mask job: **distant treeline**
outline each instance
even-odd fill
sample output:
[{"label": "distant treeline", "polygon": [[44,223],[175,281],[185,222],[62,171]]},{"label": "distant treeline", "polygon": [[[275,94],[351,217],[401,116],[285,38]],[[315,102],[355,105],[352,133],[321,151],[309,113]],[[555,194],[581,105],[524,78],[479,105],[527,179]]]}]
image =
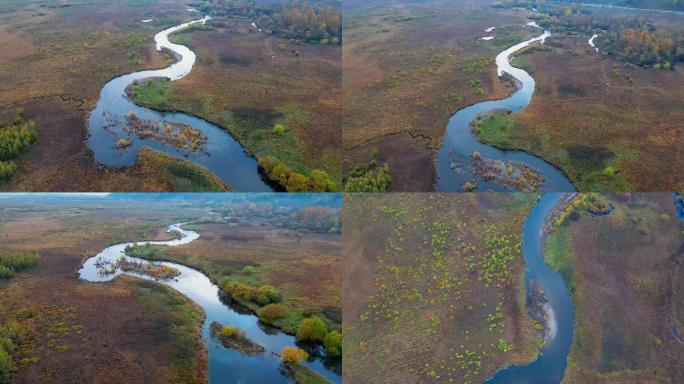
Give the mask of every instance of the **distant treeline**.
[{"label": "distant treeline", "polygon": [[328,207],[308,207],[296,209],[284,207],[277,207],[270,204],[262,204],[246,203],[244,204],[233,204],[228,206],[223,209],[223,213],[230,217],[243,217],[247,218],[254,217],[265,218],[275,225],[281,227],[296,229],[304,229],[312,232],[325,233],[341,233],[341,229],[342,225],[339,211]]},{"label": "distant treeline", "polygon": [[515,0],[499,3],[496,7],[534,7],[538,9],[539,13],[536,18],[541,26],[554,32],[569,33],[581,33],[589,35],[601,31],[596,43],[602,54],[609,55],[619,60],[641,66],[648,67],[658,70],[672,70],[678,62],[684,62],[684,28],[673,30],[667,27],[656,24],[642,17],[631,16],[625,17],[606,17],[598,18],[593,15],[593,8],[579,5],[572,6],[555,3],[544,3],[533,0]]},{"label": "distant treeline", "polygon": [[317,44],[340,44],[342,37],[341,13],[339,3],[334,1],[311,0],[262,1],[252,0],[208,0],[193,3],[196,8],[205,13],[217,16],[247,17],[253,19],[259,27],[266,33],[270,33],[285,38],[294,39]]}]

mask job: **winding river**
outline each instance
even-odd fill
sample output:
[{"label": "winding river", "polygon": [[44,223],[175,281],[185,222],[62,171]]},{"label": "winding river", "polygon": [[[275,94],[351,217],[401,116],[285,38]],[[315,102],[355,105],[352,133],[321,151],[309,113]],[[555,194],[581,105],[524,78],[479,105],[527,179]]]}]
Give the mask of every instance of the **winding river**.
[{"label": "winding river", "polygon": [[[532,44],[539,42],[543,43],[550,34],[547,30],[540,35],[511,47],[500,53],[496,58],[499,77],[506,73],[514,78],[518,87],[517,91],[507,98],[500,100],[483,102],[461,109],[449,120],[443,144],[438,152],[436,165],[438,177],[435,188],[439,191],[462,191],[465,183],[473,180],[477,181],[478,186],[477,191],[493,190],[498,191],[506,191],[511,189],[495,181],[489,181],[472,171],[473,160],[472,156],[473,152],[479,152],[483,158],[505,161],[514,161],[526,164],[541,174],[544,179],[542,191],[570,192],[575,190],[574,186],[560,170],[538,157],[519,151],[505,151],[480,142],[470,130],[470,123],[481,114],[497,110],[509,110],[515,113],[526,107],[530,102],[535,89],[535,81],[525,70],[511,66],[510,57],[516,52]],[[539,28],[535,23],[528,23],[529,26]]]},{"label": "winding river", "polygon": [[[526,219],[523,231],[523,254],[525,262],[525,276],[526,290],[528,297],[532,294],[531,281],[535,281],[543,291],[547,300],[544,307],[548,321],[546,336],[540,353],[536,360],[526,366],[510,366],[501,370],[484,383],[491,384],[545,384],[560,383],[563,377],[573,337],[575,315],[572,299],[562,276],[545,262],[543,254],[544,242],[546,238],[544,228],[548,218],[563,198],[564,194],[560,193],[544,193]],[[673,193],[675,214],[679,219],[684,220],[684,198],[678,193]],[[683,343],[677,332],[676,326],[672,326],[672,335],[678,342]]]},{"label": "winding river", "polygon": [[[162,264],[176,269],[182,273],[174,279],[158,280],[158,282],[176,290],[203,308],[206,318],[202,328],[202,335],[208,349],[209,371],[209,382],[214,383],[260,383],[269,384],[291,383],[290,379],[280,373],[280,359],[273,353],[278,353],[286,346],[295,346],[295,337],[285,334],[274,328],[261,324],[255,315],[229,306],[221,300],[219,288],[204,274],[186,266],[170,262],[158,262]],[[113,245],[106,248],[97,255],[86,260],[78,272],[81,279],[90,282],[99,283],[109,281],[122,273],[145,279],[152,280],[149,276],[123,271],[117,268],[115,272],[110,274],[100,274],[100,266],[115,263],[125,254],[124,250],[127,246],[135,244],[140,245],[148,244],[170,246],[178,246],[190,243],[201,236],[196,232],[182,229],[182,223],[168,226],[168,232],[181,234],[178,239],[167,241],[151,241],[131,242]],[[245,331],[247,337],[262,345],[267,351],[261,356],[247,356],[231,349],[226,348],[210,337],[210,324],[215,321],[227,325],[235,325]],[[324,364],[325,356],[319,348],[316,359],[305,364],[334,383],[341,383],[341,376],[334,367]],[[125,257],[130,261],[148,263],[148,261],[131,257]]]},{"label": "winding river", "polygon": [[523,366],[511,366],[500,371],[485,383],[492,384],[536,383],[541,384],[560,383],[567,363],[567,357],[571,346],[574,327],[574,311],[570,294],[561,275],[546,263],[543,256],[544,234],[544,228],[546,220],[563,197],[562,193],[544,193],[526,220],[523,231],[523,252],[525,263],[525,278],[527,294],[531,295],[531,280],[535,281],[543,290],[548,301],[544,306],[548,320],[546,336],[540,355],[534,362]]},{"label": "winding river", "polygon": [[[237,191],[252,192],[272,191],[271,187],[261,178],[256,160],[245,152],[240,144],[225,130],[202,119],[182,113],[172,112],[162,112],[135,105],[125,93],[127,87],[137,81],[153,78],[166,78],[172,81],[183,78],[190,73],[196,60],[196,54],[187,47],[169,42],[170,35],[195,24],[204,24],[211,18],[207,16],[201,19],[188,22],[167,29],[156,34],[155,39],[157,50],[167,49],[174,53],[176,60],[172,65],[164,69],[137,72],[114,78],[103,87],[96,107],[90,114],[88,122],[89,136],[87,143],[97,162],[112,168],[119,168],[132,165],[135,161],[137,153],[144,145],[177,157],[187,159],[204,166]],[[125,129],[129,112],[134,112],[138,119],[156,122],[178,122],[186,124],[202,132],[208,138],[201,150],[192,152],[180,150],[172,145],[167,145],[153,138],[140,138],[131,133],[132,144],[124,148],[116,148],[115,143],[119,138],[129,137]]]}]

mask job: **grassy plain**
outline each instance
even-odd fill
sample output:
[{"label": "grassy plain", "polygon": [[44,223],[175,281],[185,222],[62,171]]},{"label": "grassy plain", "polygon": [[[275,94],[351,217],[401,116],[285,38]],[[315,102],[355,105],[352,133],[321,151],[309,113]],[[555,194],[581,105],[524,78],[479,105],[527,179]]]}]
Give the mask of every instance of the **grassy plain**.
[{"label": "grassy plain", "polygon": [[[295,171],[308,177],[313,169],[325,170],[339,185],[341,153],[340,47],[300,43],[264,34],[251,26],[251,19],[220,19],[209,21],[207,28],[192,29],[174,36],[172,40],[192,47],[199,58],[190,75],[176,82],[163,82],[135,88],[136,103],[163,110],[178,110],[202,117],[226,129],[252,154],[258,159],[268,156],[273,156]],[[282,124],[284,130],[275,129],[276,124]]]},{"label": "grassy plain", "polygon": [[521,364],[536,358],[542,339],[526,311],[521,236],[524,221],[538,195],[530,194],[361,194],[347,196],[344,211],[344,251],[345,264],[343,272],[344,364],[345,380],[356,383],[399,382],[430,383],[479,383],[508,364]]},{"label": "grassy plain", "polygon": [[[97,101],[101,87],[109,80],[118,75],[149,68],[160,68],[169,64],[173,58],[156,53],[153,36],[160,30],[193,17],[183,2],[175,0],[118,0],[114,1],[94,0],[57,0],[4,1],[0,8],[0,46],[5,47],[0,54],[0,122],[8,122],[14,118],[16,109],[23,108],[27,118],[35,121],[38,141],[16,159],[18,169],[11,181],[0,183],[0,190],[17,191],[153,191],[176,190],[168,183],[155,181],[164,177],[165,171],[139,162],[132,166],[121,170],[109,170],[97,165],[85,143],[88,133],[86,124],[89,112]],[[150,23],[139,22],[148,18],[155,19]]]},{"label": "grassy plain", "polygon": [[[369,163],[374,149],[378,152],[378,162],[390,164],[392,178],[392,191],[427,191],[432,189],[436,176],[434,169],[434,157],[442,142],[448,120],[457,110],[485,99],[503,98],[512,91],[512,84],[498,81],[494,59],[501,50],[520,41],[535,32],[525,27],[527,13],[518,10],[504,11],[489,8],[490,1],[428,2],[372,2],[364,6],[352,1],[344,18],[343,69],[344,112],[343,139],[345,154],[344,170],[347,174],[354,165]],[[489,42],[478,40],[487,35],[485,29],[495,25],[497,38]]]},{"label": "grassy plain", "polygon": [[16,204],[3,201],[0,217],[0,238],[2,250],[12,252],[36,252],[42,256],[38,266],[0,285],[0,323],[14,321],[18,326],[20,338],[13,353],[11,383],[136,382],[163,383],[206,383],[206,357],[200,334],[202,311],[178,293],[160,285],[129,278],[118,279],[108,284],[89,284],[77,280],[76,271],[84,258],[92,256],[107,245],[133,238],[167,239],[169,235],[160,230],[169,221],[185,218],[162,207],[149,203],[105,206],[84,201],[72,204],[55,200],[45,203],[30,201]]},{"label": "grassy plain", "polygon": [[684,325],[684,273],[682,259],[684,248],[683,223],[675,218],[672,194],[632,194],[606,195],[615,210],[607,216],[594,216],[584,211],[573,220],[569,220],[550,236],[546,245],[546,259],[561,271],[571,287],[576,315],[576,328],[563,383],[679,383],[684,381],[684,347],[672,331],[675,326],[681,336]]},{"label": "grassy plain", "polygon": [[[175,248],[158,248],[149,258],[172,260],[202,270],[216,283],[235,282],[258,288],[264,285],[274,286],[283,297],[280,303],[288,308],[287,315],[274,323],[289,333],[294,334],[301,320],[316,313],[326,319],[336,329],[341,328],[341,243],[340,234],[315,234],[275,227],[268,220],[234,219],[231,224],[212,222],[192,224],[185,227],[200,232],[201,238],[183,247]],[[242,301],[255,312],[260,308],[256,304]]]},{"label": "grassy plain", "polygon": [[[548,40],[549,50],[536,50],[519,57],[514,63],[530,71],[538,85],[530,107],[506,119],[511,129],[498,131],[497,139],[481,136],[486,141],[507,148],[520,148],[540,156],[564,170],[579,190],[587,191],[664,191],[684,188],[682,170],[684,166],[684,133],[679,123],[684,117],[684,111],[680,107],[684,92],[684,70],[678,68],[674,71],[657,71],[633,67],[596,53],[587,43],[588,36],[569,36],[557,35]],[[609,177],[602,173],[606,167],[612,167],[617,173]]]}]

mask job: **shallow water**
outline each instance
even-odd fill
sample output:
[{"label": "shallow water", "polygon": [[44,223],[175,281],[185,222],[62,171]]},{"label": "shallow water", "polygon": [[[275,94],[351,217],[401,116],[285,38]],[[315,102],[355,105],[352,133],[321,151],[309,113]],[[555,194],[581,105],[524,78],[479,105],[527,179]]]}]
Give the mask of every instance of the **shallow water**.
[{"label": "shallow water", "polygon": [[545,193],[530,213],[525,223],[523,233],[523,252],[525,263],[525,276],[527,295],[531,294],[530,280],[535,280],[543,290],[548,301],[544,306],[548,319],[546,337],[540,354],[534,362],[523,366],[511,366],[500,371],[487,381],[488,384],[513,384],[517,383],[536,384],[543,384],[560,383],[567,363],[567,358],[572,341],[574,326],[574,310],[569,292],[561,275],[545,263],[542,250],[544,241],[543,230],[545,221],[562,197],[562,193]]},{"label": "shallow water", "polygon": [[[180,271],[181,275],[173,279],[157,281],[176,290],[202,307],[207,315],[202,328],[203,338],[208,348],[209,368],[209,380],[213,383],[290,383],[289,379],[282,375],[279,370],[281,362],[273,353],[278,353],[286,346],[296,346],[295,337],[285,334],[274,328],[262,325],[256,316],[248,312],[232,307],[221,300],[219,288],[204,274],[192,268],[171,262],[160,262],[160,264],[172,267]],[[95,256],[87,259],[78,272],[82,280],[99,283],[109,281],[121,274],[126,274],[149,280],[154,280],[147,276],[118,270],[112,274],[103,275],[95,264],[105,262],[115,263],[123,256],[126,247],[133,244],[142,245],[146,244],[176,246],[190,243],[200,237],[197,232],[181,229],[182,223],[169,226],[168,232],[180,233],[182,238],[169,241],[151,241],[131,242],[109,246]],[[244,331],[247,337],[262,345],[267,351],[261,356],[246,356],[236,351],[226,348],[211,338],[209,326],[214,321],[227,325],[235,325]],[[341,377],[333,366],[326,367],[324,353],[319,349],[317,358],[305,364],[336,384],[341,382]],[[148,261],[131,257],[125,257],[131,261],[148,263]]]},{"label": "shallow water", "polygon": [[[182,113],[166,113],[134,105],[125,94],[125,89],[136,81],[152,78],[167,78],[173,81],[183,78],[190,73],[196,60],[196,54],[187,47],[169,42],[169,35],[195,24],[203,24],[211,18],[207,16],[202,19],[191,21],[159,32],[155,37],[158,50],[167,49],[175,53],[178,59],[175,63],[165,69],[141,71],[118,77],[109,82],[103,87],[96,107],[89,115],[88,126],[90,135],[87,142],[97,162],[112,168],[119,168],[132,165],[135,161],[137,153],[144,145],[177,157],[187,159],[204,166],[237,191],[253,192],[272,191],[271,187],[260,177],[256,160],[245,153],[242,147],[227,131],[199,118]],[[121,149],[115,147],[115,140],[129,136],[124,130],[127,121],[126,116],[133,111],[139,119],[152,121],[181,122],[201,131],[207,136],[207,141],[201,150],[194,152],[183,151],[152,138],[140,139],[134,133],[129,137],[134,141],[131,146]]]},{"label": "shallow water", "polygon": [[[465,183],[472,180],[476,180],[478,184],[478,191],[492,190],[497,191],[508,191],[510,188],[494,181],[486,181],[481,176],[473,174],[470,170],[472,163],[472,153],[476,151],[484,158],[499,160],[518,161],[526,164],[543,175],[545,180],[542,190],[547,191],[568,192],[575,191],[574,186],[560,170],[540,158],[518,151],[504,151],[482,143],[471,133],[469,125],[477,116],[489,111],[505,109],[518,112],[529,105],[535,88],[535,81],[526,71],[513,67],[510,63],[510,56],[531,44],[538,42],[543,43],[550,33],[546,30],[542,35],[513,46],[500,53],[496,58],[499,77],[506,73],[515,78],[520,84],[519,89],[509,97],[501,100],[483,102],[461,109],[449,120],[443,145],[438,152],[436,165],[438,176],[435,188],[439,191],[461,191]],[[452,165],[457,165],[457,171],[452,170]],[[529,26],[538,27],[533,21]]]}]

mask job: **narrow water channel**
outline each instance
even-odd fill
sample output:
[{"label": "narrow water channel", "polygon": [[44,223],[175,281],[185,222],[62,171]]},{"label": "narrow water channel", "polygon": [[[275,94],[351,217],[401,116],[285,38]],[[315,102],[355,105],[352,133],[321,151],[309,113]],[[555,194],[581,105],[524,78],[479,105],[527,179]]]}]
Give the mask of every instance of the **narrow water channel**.
[{"label": "narrow water channel", "polygon": [[[181,79],[190,73],[196,60],[196,54],[187,47],[169,42],[170,35],[196,24],[205,24],[211,17],[206,17],[172,27],[158,33],[155,37],[158,52],[164,49],[170,50],[176,57],[175,63],[164,69],[137,72],[114,78],[103,87],[96,107],[90,114],[88,121],[89,135],[87,145],[93,152],[96,161],[111,168],[119,168],[132,165],[135,161],[137,152],[145,146],[153,148],[179,158],[184,158],[204,166],[237,191],[246,192],[261,192],[274,190],[261,178],[256,160],[247,154],[239,143],[225,130],[202,119],[182,113],[175,112],[171,113],[162,112],[135,105],[125,93],[127,87],[137,81],[154,78],[166,78],[172,81]],[[155,122],[169,122],[186,124],[206,135],[207,140],[200,151],[185,151],[153,138],[141,138],[134,134],[128,134],[125,130],[131,111],[141,120]],[[131,138],[132,144],[124,148],[117,148],[115,144],[119,138]]]},{"label": "narrow water channel", "polygon": [[548,320],[546,336],[540,355],[534,362],[523,366],[511,366],[500,371],[487,381],[488,384],[545,384],[560,383],[566,366],[574,329],[574,310],[570,294],[561,275],[546,263],[543,256],[544,234],[544,226],[547,219],[561,199],[564,194],[558,193],[545,193],[531,211],[525,223],[523,233],[523,254],[525,262],[525,278],[527,295],[531,295],[531,280],[535,281],[543,290],[548,301],[544,306]]},{"label": "narrow water channel", "polygon": [[[551,34],[545,30],[542,34],[507,49],[496,57],[499,77],[505,73],[513,77],[518,87],[517,91],[507,98],[500,100],[482,102],[460,110],[449,120],[443,144],[438,153],[436,163],[438,178],[436,184],[436,189],[443,192],[462,191],[466,182],[476,181],[478,185],[477,191],[507,191],[511,188],[496,182],[486,180],[480,175],[473,171],[473,153],[478,151],[483,158],[504,161],[516,161],[527,165],[542,175],[544,182],[541,191],[566,192],[575,191],[574,186],[561,171],[542,159],[520,151],[504,151],[480,142],[471,131],[470,125],[479,115],[498,110],[509,110],[514,113],[520,111],[529,105],[535,89],[535,81],[525,70],[511,66],[510,59],[512,55],[531,44],[544,42]],[[538,28],[535,23],[529,23],[530,27]]]},{"label": "narrow water channel", "polygon": [[[261,324],[256,316],[249,312],[234,308],[221,300],[220,290],[206,275],[192,268],[171,262],[157,263],[174,268],[182,273],[175,278],[157,281],[178,291],[203,308],[206,318],[202,328],[202,337],[207,346],[209,365],[209,383],[259,383],[270,384],[291,383],[290,379],[280,373],[281,360],[273,353],[278,353],[286,346],[296,346],[295,337],[286,334],[274,328]],[[78,272],[81,279],[88,282],[99,283],[109,281],[122,274],[130,275],[145,279],[154,280],[149,276],[123,271],[118,268],[112,274],[100,274],[101,265],[114,265],[123,255],[127,260],[146,264],[146,260],[125,256],[126,246],[148,244],[170,246],[178,246],[190,243],[201,236],[196,232],[182,229],[180,224],[170,225],[167,232],[181,234],[178,239],[167,241],[143,241],[123,243],[110,246],[94,256],[86,260]],[[231,349],[226,348],[210,337],[210,324],[215,321],[225,325],[234,325],[243,330],[248,338],[260,344],[267,350],[261,356],[247,356]],[[326,363],[325,353],[320,348],[313,361],[305,362],[305,365],[314,370],[334,383],[342,383],[338,367]]]}]

